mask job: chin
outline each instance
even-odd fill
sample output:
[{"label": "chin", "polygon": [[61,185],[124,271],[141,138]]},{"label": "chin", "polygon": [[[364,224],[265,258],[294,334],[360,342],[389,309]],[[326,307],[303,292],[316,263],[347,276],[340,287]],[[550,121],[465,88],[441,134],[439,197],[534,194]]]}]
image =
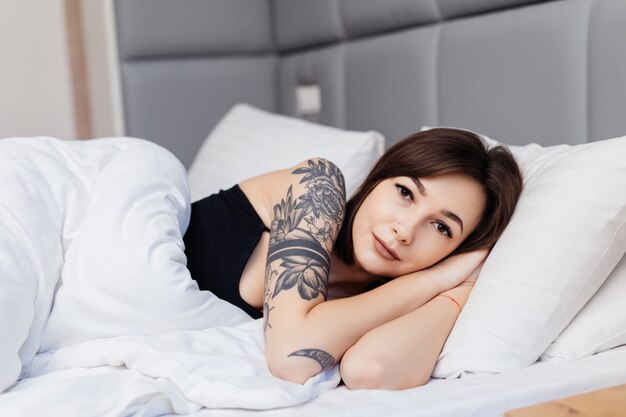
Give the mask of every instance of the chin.
[{"label": "chin", "polygon": [[389,267],[383,264],[386,262],[377,259],[373,259],[369,257],[365,257],[361,259],[355,255],[355,262],[366,272],[373,275],[381,277],[394,277],[398,275],[395,272],[391,271]]}]

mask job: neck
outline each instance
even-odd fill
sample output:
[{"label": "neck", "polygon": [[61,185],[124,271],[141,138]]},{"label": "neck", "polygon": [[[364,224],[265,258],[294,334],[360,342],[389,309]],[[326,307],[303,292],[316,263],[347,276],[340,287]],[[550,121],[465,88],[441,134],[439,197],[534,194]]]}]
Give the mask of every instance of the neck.
[{"label": "neck", "polygon": [[372,274],[371,274],[355,263],[356,264],[350,265],[346,264],[338,255],[333,252],[331,255],[330,271],[329,276],[329,286],[347,284],[368,284],[381,278]]}]

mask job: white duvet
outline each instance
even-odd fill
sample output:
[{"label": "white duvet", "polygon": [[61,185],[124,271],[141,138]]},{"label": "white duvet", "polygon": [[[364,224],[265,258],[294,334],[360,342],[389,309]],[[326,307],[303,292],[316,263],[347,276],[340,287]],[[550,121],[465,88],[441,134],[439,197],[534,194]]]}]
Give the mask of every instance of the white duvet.
[{"label": "white duvet", "polygon": [[254,321],[237,308],[198,288],[186,269],[182,236],[189,222],[190,205],[184,168],[172,154],[152,143],[134,138],[111,138],[82,142],[40,138],[17,138],[0,140],[0,392],[0,416],[58,415],[63,416],[152,416],[196,412],[203,407],[260,409],[279,408],[302,403],[337,385],[340,378],[336,367],[300,385],[282,381],[270,375],[265,363],[261,320]]}]

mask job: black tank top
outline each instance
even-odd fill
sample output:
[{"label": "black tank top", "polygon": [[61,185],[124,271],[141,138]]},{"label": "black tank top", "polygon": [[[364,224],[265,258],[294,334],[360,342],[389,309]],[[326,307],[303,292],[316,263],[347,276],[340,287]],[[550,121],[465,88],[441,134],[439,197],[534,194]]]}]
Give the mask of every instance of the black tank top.
[{"label": "black tank top", "polygon": [[200,200],[191,204],[191,221],[184,237],[187,266],[193,279],[197,281],[200,289],[210,291],[220,298],[238,306],[255,319],[262,317],[262,312],[251,306],[242,299],[239,292],[239,284],[242,273],[249,258],[260,239],[263,232],[268,230],[239,186],[235,185],[231,188]]}]

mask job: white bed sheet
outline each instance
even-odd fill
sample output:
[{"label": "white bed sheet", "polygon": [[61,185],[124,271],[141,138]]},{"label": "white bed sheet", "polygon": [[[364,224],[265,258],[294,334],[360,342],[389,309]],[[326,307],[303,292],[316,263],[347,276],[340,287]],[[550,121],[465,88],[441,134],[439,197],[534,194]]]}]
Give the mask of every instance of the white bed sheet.
[{"label": "white bed sheet", "polygon": [[313,417],[357,416],[361,417],[378,416],[445,417],[502,417],[506,411],[517,408],[617,385],[626,384],[626,346],[607,351],[575,361],[538,362],[527,368],[495,375],[468,377],[450,380],[432,379],[426,386],[404,391],[350,391],[343,386],[323,394],[309,402],[295,407],[265,411],[229,410],[201,410],[192,417],[266,416]]}]

